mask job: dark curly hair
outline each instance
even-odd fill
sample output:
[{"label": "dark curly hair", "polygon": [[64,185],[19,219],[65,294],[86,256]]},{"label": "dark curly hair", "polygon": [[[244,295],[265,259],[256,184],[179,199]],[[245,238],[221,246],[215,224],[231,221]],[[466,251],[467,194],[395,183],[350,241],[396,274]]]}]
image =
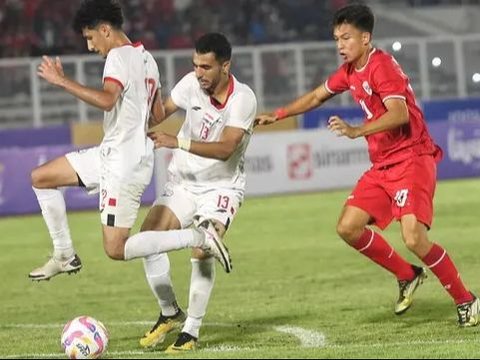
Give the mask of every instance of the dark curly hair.
[{"label": "dark curly hair", "polygon": [[117,0],[83,0],[75,15],[73,25],[74,31],[81,33],[84,28],[93,29],[101,23],[108,23],[113,27],[117,29],[121,29],[124,20],[121,6]]},{"label": "dark curly hair", "polygon": [[195,49],[198,54],[206,54],[211,52],[215,54],[215,57],[218,62],[222,63],[231,59],[232,49],[230,44],[226,37],[222,34],[218,33],[207,33],[202,36],[196,40],[195,45]]}]

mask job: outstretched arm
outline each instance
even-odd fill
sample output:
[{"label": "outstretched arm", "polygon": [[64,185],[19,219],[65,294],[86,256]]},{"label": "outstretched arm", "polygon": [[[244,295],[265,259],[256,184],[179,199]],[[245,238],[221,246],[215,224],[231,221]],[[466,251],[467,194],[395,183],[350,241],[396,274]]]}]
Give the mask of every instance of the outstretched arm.
[{"label": "outstretched arm", "polygon": [[322,105],[326,100],[330,99],[333,95],[327,91],[323,84],[310,92],[298,98],[284,107],[278,109],[272,113],[266,113],[258,115],[255,120],[255,125],[267,125],[287,117],[305,113],[306,112]]},{"label": "outstretched arm", "polygon": [[105,81],[103,89],[101,90],[94,89],[83,85],[65,76],[61,62],[58,57],[54,60],[47,56],[43,56],[43,60],[38,69],[37,74],[42,78],[52,84],[60,87],[83,101],[104,111],[108,111],[112,110],[122,91],[122,87],[118,83],[110,81]]}]

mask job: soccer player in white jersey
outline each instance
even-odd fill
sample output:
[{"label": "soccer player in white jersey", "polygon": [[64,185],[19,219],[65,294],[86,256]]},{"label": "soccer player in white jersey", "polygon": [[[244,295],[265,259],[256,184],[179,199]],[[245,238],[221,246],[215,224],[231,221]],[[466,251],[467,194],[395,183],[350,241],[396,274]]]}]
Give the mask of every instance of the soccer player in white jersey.
[{"label": "soccer player in white jersey", "polygon": [[[256,97],[248,86],[240,82],[230,73],[231,45],[223,35],[216,33],[209,33],[196,40],[193,58],[194,71],[186,75],[173,89],[170,96],[164,103],[165,118],[181,108],[186,111],[185,121],[177,136],[171,136],[159,131],[150,134],[156,148],[163,147],[175,149],[168,169],[169,180],[162,195],[158,198],[144,221],[141,232],[131,237],[125,245],[125,259],[143,257],[147,280],[161,308],[160,316],[156,324],[140,341],[141,347],[153,347],[164,341],[166,334],[181,327],[178,339],[165,350],[170,353],[192,350],[196,347],[200,328],[214,284],[215,274],[215,261],[209,254],[213,254],[228,273],[232,270],[229,255],[221,239],[233,220],[243,200],[245,187],[244,156],[252,131],[256,110]],[[163,253],[174,248],[179,248],[196,246],[208,250],[208,254],[197,248],[192,251],[192,267],[188,313],[188,317],[179,309],[171,283],[169,258]],[[161,122],[164,118],[156,118],[153,122]]]},{"label": "soccer player in white jersey", "polygon": [[65,76],[59,57],[54,60],[46,56],[38,69],[38,75],[50,83],[59,87],[91,105],[104,110],[104,137],[100,146],[66,154],[34,169],[31,175],[33,188],[38,200],[54,246],[53,256],[47,263],[31,272],[28,276],[34,280],[48,280],[57,274],[76,272],[83,266],[73,247],[67,219],[65,203],[62,193],[58,188],[64,186],[82,186],[92,193],[100,192],[99,203],[101,222],[103,226],[103,243],[106,254],[113,259],[123,259],[124,244],[136,219],[141,196],[151,179],[153,171],[153,141],[147,137],[148,122],[151,112],[154,117],[163,117],[163,105],[158,101],[160,90],[159,71],[154,59],[141,43],[133,44],[122,30],[123,17],[120,5],[114,0],[84,0],[77,11],[73,27],[84,36],[90,51],[98,53],[106,59],[103,76],[103,88],[98,90],[84,86]]}]

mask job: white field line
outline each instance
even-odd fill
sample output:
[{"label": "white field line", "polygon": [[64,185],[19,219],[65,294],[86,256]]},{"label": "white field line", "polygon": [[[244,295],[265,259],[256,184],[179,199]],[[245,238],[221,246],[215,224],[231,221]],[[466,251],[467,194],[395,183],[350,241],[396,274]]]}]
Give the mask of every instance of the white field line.
[{"label": "white field line", "polygon": [[[273,329],[279,332],[294,336],[300,341],[301,347],[308,348],[342,349],[361,348],[386,348],[425,345],[445,345],[443,344],[457,345],[478,342],[474,339],[426,340],[402,341],[386,343],[385,342],[373,343],[356,343],[334,344],[327,344],[325,336],[323,333],[294,326],[285,325],[283,326],[274,326]],[[42,329],[55,328],[61,329],[65,324],[51,324],[0,324],[0,328]],[[200,349],[200,351],[213,352],[255,351],[261,349],[261,347],[241,347],[226,345],[218,346]],[[29,354],[16,354],[0,357],[7,358],[63,358],[66,356],[62,353],[31,353]],[[111,356],[131,356],[152,354],[152,351],[107,351],[106,355]],[[126,321],[124,322],[108,322],[107,325],[112,326],[150,326],[154,323],[151,321]],[[223,323],[205,323],[204,326],[227,327],[237,327],[237,324]],[[249,325],[245,327],[256,328],[263,328],[268,329],[272,327],[266,325]]]},{"label": "white field line", "polygon": [[[382,348],[386,349],[394,347],[402,347],[418,345],[443,345],[447,344],[452,345],[459,345],[467,343],[478,343],[474,339],[470,340],[465,340],[459,339],[457,340],[433,340],[411,341],[388,343],[381,342],[383,343],[349,344],[333,344],[324,346],[325,349],[341,349],[364,348]],[[5,356],[1,358],[12,359],[39,358],[65,358],[65,353],[30,353],[28,354],[17,354]],[[242,351],[247,352],[262,349],[260,348],[244,348],[225,345],[202,349],[200,351],[228,352],[231,351]],[[151,351],[107,351],[106,355],[111,357],[120,356],[126,356],[130,357],[140,355],[150,355],[155,353]]]},{"label": "white field line", "polygon": [[274,329],[279,332],[288,334],[297,337],[300,341],[302,347],[313,348],[325,347],[325,336],[323,333],[311,330],[307,330],[303,328],[294,326],[275,326]]},{"label": "white field line", "polygon": [[[300,327],[288,326],[277,326],[272,328],[279,332],[294,336],[299,340],[302,347],[321,347],[325,346],[325,337],[323,333],[316,332],[311,330],[307,330]],[[0,324],[0,328],[42,329],[56,328],[60,329],[65,325],[56,323],[50,324]],[[221,345],[202,349],[203,351],[216,352],[251,351],[256,350],[256,348],[229,346],[231,345]],[[46,354],[36,353],[30,354],[18,354],[6,356],[6,358],[23,358],[27,357],[40,358],[51,358],[64,357],[64,353],[50,353]],[[151,321],[127,321],[123,322],[111,322],[105,323],[109,326],[132,326],[137,325],[146,326],[150,326],[154,323]],[[151,354],[151,352],[141,351],[127,351],[113,352],[107,351],[106,355],[113,356],[131,356],[147,354]],[[225,327],[237,327],[237,324],[227,323],[205,323],[204,326]],[[271,326],[261,325],[247,325],[247,327],[254,328],[263,328],[267,329]]]}]

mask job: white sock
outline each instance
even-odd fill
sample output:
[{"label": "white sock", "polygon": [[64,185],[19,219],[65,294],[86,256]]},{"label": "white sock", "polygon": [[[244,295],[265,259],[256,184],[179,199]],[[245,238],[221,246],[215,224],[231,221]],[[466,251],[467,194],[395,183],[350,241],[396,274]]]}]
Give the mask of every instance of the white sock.
[{"label": "white sock", "polygon": [[199,333],[203,318],[205,316],[207,307],[214,284],[215,278],[215,260],[212,258],[202,260],[196,259],[191,259],[192,264],[192,268],[190,288],[189,301],[188,316],[184,326],[181,332],[186,332],[198,339]]},{"label": "white sock", "polygon": [[161,231],[150,231],[140,232],[130,237],[126,242],[124,250],[124,254],[125,260],[129,260],[141,257],[146,257],[148,256],[186,248],[200,247],[204,242],[205,236],[203,232],[195,228],[190,229]]},{"label": "white sock", "polygon": [[65,200],[60,190],[56,189],[40,189],[32,187],[35,193],[42,212],[43,217],[53,242],[54,250],[54,257],[61,259],[67,259],[74,255],[75,252],[73,246],[67,219]]},{"label": "white sock", "polygon": [[162,315],[167,316],[174,316],[178,311],[178,307],[172,285],[170,275],[170,262],[167,254],[150,255],[143,259],[146,276],[147,280],[154,295],[157,299],[160,306]]}]

